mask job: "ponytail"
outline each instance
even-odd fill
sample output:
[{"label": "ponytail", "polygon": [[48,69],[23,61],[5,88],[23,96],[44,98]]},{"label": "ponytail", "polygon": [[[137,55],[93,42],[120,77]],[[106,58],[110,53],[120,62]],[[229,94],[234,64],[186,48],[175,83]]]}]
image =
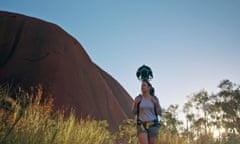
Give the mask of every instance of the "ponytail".
[{"label": "ponytail", "polygon": [[155,96],[155,91],[154,87],[150,87],[150,92],[149,92],[151,96]]}]

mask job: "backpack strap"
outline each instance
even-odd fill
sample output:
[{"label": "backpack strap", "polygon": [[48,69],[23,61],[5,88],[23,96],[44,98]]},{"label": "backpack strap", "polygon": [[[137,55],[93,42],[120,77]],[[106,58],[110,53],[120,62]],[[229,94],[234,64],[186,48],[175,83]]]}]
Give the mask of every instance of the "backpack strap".
[{"label": "backpack strap", "polygon": [[137,120],[139,120],[139,116],[140,108],[140,104],[142,100],[142,95],[139,95],[140,98],[141,96],[141,100],[138,102],[137,107]]},{"label": "backpack strap", "polygon": [[[158,116],[157,109],[156,105],[154,103],[154,110],[157,121],[158,120]],[[157,96],[152,96],[154,99],[158,101],[156,97]]]},{"label": "backpack strap", "polygon": [[[139,120],[140,104],[142,100],[142,96],[141,99],[137,105],[137,120]],[[156,116],[156,117],[158,121],[158,117],[157,108],[154,104],[154,112]],[[152,96],[155,97],[153,98],[157,100],[156,96]],[[143,95],[138,95],[141,96]]]}]

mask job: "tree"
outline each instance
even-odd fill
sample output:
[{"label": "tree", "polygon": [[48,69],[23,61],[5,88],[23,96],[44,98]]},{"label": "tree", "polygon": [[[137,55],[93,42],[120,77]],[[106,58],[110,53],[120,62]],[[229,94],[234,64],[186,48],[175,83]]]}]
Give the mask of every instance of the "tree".
[{"label": "tree", "polygon": [[212,130],[213,124],[211,121],[211,116],[213,112],[212,105],[213,103],[210,98],[209,94],[204,90],[198,91],[200,92],[193,94],[190,98],[189,96],[189,101],[184,104],[183,111],[186,115],[185,115],[187,123],[186,124],[187,127],[184,133],[188,140],[188,143],[193,143],[193,141],[203,141],[202,138],[209,138],[205,140],[213,141]]},{"label": "tree", "polygon": [[177,105],[170,105],[165,111],[162,119],[162,123],[163,123],[165,128],[172,134],[178,134],[178,130],[179,126],[183,123],[179,120],[178,121],[177,114],[177,110],[179,106]]},{"label": "tree", "polygon": [[221,90],[216,96],[215,100],[216,99],[215,103],[217,106],[218,104],[221,109],[223,113],[223,123],[226,129],[231,132],[240,134],[240,104],[239,106],[240,100],[240,86],[228,80],[224,80],[220,83],[219,87]]},{"label": "tree", "polygon": [[185,103],[183,108],[183,112],[187,115],[185,116],[186,118],[186,130],[182,133],[184,137],[188,138],[187,139],[187,142],[190,143],[192,143],[193,137],[194,139],[194,134],[190,128],[190,124],[193,123],[195,116],[193,112],[191,110],[193,106],[191,101],[189,101]]}]

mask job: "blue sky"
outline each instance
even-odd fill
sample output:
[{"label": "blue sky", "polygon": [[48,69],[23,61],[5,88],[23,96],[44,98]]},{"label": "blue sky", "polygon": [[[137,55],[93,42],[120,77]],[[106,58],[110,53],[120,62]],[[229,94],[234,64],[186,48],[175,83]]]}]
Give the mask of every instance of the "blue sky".
[{"label": "blue sky", "polygon": [[229,79],[234,82],[240,84],[240,8],[240,0],[154,0],[150,1],[144,0],[90,0],[86,1],[80,0],[70,0],[66,1],[52,0],[43,0],[39,1],[25,0],[2,0],[0,3],[0,10],[15,12],[42,19],[57,24],[79,41],[92,59],[92,61],[113,76],[128,92],[134,98],[140,91],[140,84],[135,75],[137,68],[144,64],[148,65],[152,68],[154,76],[152,83],[154,87],[162,105],[166,107],[172,104],[179,104],[181,107],[186,101],[188,96],[204,88],[211,93],[217,91],[217,86],[222,79]]}]

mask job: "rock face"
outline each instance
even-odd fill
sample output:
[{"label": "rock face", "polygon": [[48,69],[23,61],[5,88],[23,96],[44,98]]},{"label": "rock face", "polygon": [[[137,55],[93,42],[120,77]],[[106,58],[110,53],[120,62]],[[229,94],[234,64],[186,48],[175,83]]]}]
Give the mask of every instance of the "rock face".
[{"label": "rock face", "polygon": [[62,107],[69,107],[73,108],[79,117],[85,117],[90,116],[98,120],[107,120],[110,125],[110,129],[116,130],[119,124],[125,119],[132,117],[131,111],[130,111],[133,100],[119,83],[95,64],[91,60],[78,41],[56,25],[37,19],[17,14],[0,11],[0,84],[5,83],[12,82],[27,86],[36,85],[40,84],[50,92],[54,99],[54,106],[56,109]]}]

